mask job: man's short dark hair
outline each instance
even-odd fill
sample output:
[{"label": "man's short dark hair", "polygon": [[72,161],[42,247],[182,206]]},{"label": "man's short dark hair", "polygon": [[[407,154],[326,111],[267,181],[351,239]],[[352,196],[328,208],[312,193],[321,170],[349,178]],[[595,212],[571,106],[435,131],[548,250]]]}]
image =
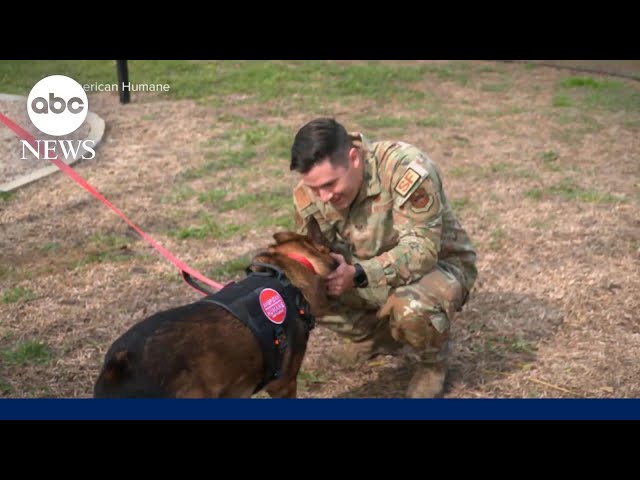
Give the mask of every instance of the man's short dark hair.
[{"label": "man's short dark hair", "polygon": [[347,153],[352,145],[352,140],[345,128],[333,118],[321,117],[313,120],[302,127],[295,136],[291,151],[291,159],[290,170],[304,174],[311,170],[313,166],[328,158],[333,165],[344,165],[348,161]]}]

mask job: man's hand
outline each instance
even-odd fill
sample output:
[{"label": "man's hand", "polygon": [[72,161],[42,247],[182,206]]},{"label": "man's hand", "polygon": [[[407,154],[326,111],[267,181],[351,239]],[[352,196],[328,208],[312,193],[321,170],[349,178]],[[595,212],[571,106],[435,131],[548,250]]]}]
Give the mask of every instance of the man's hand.
[{"label": "man's hand", "polygon": [[328,275],[326,283],[327,287],[327,294],[334,296],[338,296],[350,289],[354,288],[353,278],[355,273],[355,267],[346,263],[346,261],[341,254],[333,253],[329,253],[335,260],[339,262],[339,266],[332,272]]}]

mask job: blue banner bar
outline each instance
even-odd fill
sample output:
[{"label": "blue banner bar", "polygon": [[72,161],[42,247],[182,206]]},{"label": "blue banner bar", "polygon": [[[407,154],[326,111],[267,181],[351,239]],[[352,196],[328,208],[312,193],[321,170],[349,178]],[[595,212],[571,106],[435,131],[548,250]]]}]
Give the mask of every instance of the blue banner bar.
[{"label": "blue banner bar", "polygon": [[145,399],[110,400],[98,399],[1,399],[0,404],[0,420],[164,420],[327,420],[640,420],[640,399],[436,399],[432,400],[394,399],[210,399],[203,400]]}]

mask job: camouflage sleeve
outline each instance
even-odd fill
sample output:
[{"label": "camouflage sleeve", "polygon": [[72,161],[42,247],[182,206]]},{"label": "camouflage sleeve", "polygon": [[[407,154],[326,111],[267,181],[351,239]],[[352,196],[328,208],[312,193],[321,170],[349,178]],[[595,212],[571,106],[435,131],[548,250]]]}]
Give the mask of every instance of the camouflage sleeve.
[{"label": "camouflage sleeve", "polygon": [[429,171],[426,160],[420,155],[412,155],[401,162],[391,177],[390,184],[394,201],[392,216],[394,229],[398,235],[398,241],[396,246],[376,257],[360,262],[368,277],[370,286],[390,286],[395,287],[415,282],[433,268],[437,260],[441,242],[442,222],[442,209],[438,183],[432,179],[433,170]]}]

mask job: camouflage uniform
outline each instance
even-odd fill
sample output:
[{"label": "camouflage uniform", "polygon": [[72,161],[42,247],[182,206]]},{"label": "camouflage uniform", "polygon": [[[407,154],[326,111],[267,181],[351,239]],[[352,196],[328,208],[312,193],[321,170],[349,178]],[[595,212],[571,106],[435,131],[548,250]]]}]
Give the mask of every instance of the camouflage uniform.
[{"label": "camouflage uniform", "polygon": [[305,219],[314,215],[326,237],[350,264],[361,263],[369,280],[369,287],[349,290],[336,301],[334,314],[317,319],[319,323],[346,335],[356,342],[374,338],[378,332],[389,331],[397,342],[412,345],[424,362],[438,362],[446,353],[450,323],[454,315],[464,304],[477,276],[474,248],[455,216],[445,195],[439,170],[423,152],[408,143],[385,141],[370,143],[359,133],[352,133],[354,144],[360,150],[365,163],[363,184],[348,213],[341,212],[315,198],[309,189],[300,182],[293,191],[297,231],[304,233]]}]

